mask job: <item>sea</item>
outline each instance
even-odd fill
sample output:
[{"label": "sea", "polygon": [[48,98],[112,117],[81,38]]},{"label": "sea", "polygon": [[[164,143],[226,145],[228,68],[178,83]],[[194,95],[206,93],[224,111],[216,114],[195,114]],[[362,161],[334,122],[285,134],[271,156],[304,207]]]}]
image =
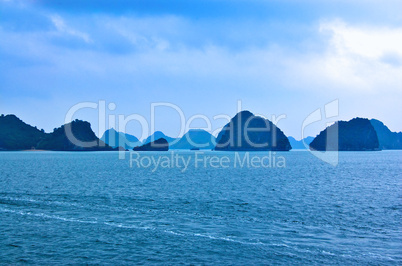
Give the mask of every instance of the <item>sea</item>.
[{"label": "sea", "polygon": [[0,152],[0,264],[153,264],[174,265],[178,264],[209,265],[214,264],[233,265],[346,264],[369,265],[402,265],[402,151],[339,152],[337,165],[328,164],[307,151],[238,153],[206,151],[132,152],[25,152]]}]

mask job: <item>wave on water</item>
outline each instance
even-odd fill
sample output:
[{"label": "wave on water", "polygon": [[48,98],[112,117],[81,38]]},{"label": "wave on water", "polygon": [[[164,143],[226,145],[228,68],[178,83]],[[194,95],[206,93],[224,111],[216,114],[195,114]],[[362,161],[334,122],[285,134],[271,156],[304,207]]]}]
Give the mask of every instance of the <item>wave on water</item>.
[{"label": "wave on water", "polygon": [[290,247],[285,244],[268,244],[260,242],[252,242],[242,241],[226,237],[214,236],[209,234],[193,233],[182,232],[169,230],[160,230],[155,227],[141,226],[110,222],[104,222],[96,220],[85,220],[73,218],[68,218],[55,215],[50,215],[42,213],[36,213],[29,211],[13,210],[2,208],[0,208],[0,212],[11,213],[26,216],[32,216],[41,218],[58,220],[66,222],[71,222],[93,224],[102,224],[108,226],[119,228],[130,229],[146,230],[153,231],[157,230],[158,231],[173,235],[187,237],[198,237],[207,238],[212,240],[216,240],[236,243],[244,245],[258,245],[275,246]]}]

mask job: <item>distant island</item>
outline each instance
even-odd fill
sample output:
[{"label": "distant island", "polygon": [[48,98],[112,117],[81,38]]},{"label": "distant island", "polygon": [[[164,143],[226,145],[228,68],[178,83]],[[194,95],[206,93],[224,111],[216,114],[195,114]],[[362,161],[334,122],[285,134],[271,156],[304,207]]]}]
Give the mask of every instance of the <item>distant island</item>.
[{"label": "distant island", "polygon": [[261,117],[255,115],[248,111],[242,111],[235,115],[228,124],[227,123],[218,135],[215,150],[220,151],[288,151],[292,148],[287,137],[285,135],[279,128],[270,121]]},{"label": "distant island", "polygon": [[153,142],[161,138],[165,139],[168,143],[171,143],[177,140],[175,139],[177,138],[173,138],[165,135],[163,132],[159,131],[155,131],[154,133],[145,139],[142,143],[143,145],[147,144],[151,142]]},{"label": "distant island", "polygon": [[310,144],[310,149],[320,151],[370,151],[379,150],[379,142],[377,134],[369,119],[361,118],[355,118],[349,121],[339,121],[323,130]]},{"label": "distant island", "polygon": [[38,145],[38,143],[46,137],[46,133],[45,132],[25,123],[16,116],[14,115],[0,115],[0,150],[8,150],[12,151],[17,150],[26,150],[34,148]]},{"label": "distant island", "polygon": [[132,149],[135,151],[168,151],[169,149],[169,144],[167,140],[163,138],[160,138],[154,141],[150,142],[149,142],[141,146],[135,147]]},{"label": "distant island", "polygon": [[114,148],[118,148],[120,147],[127,150],[132,149],[142,144],[138,139],[138,138],[132,135],[125,133],[116,131],[116,130],[112,128],[107,130],[106,130],[101,138],[101,140],[110,146]]},{"label": "distant island", "polygon": [[402,132],[391,132],[388,127],[384,125],[381,121],[375,119],[371,119],[370,121],[376,132],[379,140],[379,149],[402,149]]},{"label": "distant island", "polygon": [[[110,151],[114,149],[99,139],[92,130],[89,122],[79,120],[75,120],[70,123],[64,125],[56,129],[50,134],[46,134],[44,138],[36,144],[36,149],[44,150],[63,151]],[[86,143],[93,143],[93,145],[89,144],[88,148],[84,146],[86,144],[73,144],[68,138],[66,134],[66,127],[70,127],[73,136],[79,141]]]},{"label": "distant island", "polygon": [[[2,115],[0,118],[0,150],[8,150],[12,151],[19,150],[31,150],[33,149],[59,151],[110,151],[114,149],[97,138],[95,134],[92,130],[89,122],[79,120],[75,120],[56,129],[51,133],[46,133],[42,130],[40,130],[25,123],[14,115]],[[66,136],[66,126],[70,129],[75,138],[79,141],[84,142],[91,142],[95,145],[91,147],[85,147],[71,143]]]},{"label": "distant island", "polygon": [[[39,150],[64,151],[104,151],[140,149],[146,150],[151,142],[157,143],[161,139],[167,142],[168,149],[184,149],[188,150],[211,149],[219,151],[287,151],[291,149],[306,149],[302,141],[298,141],[292,137],[288,137],[275,125],[270,121],[255,115],[248,111],[242,111],[232,118],[230,122],[221,130],[216,138],[206,131],[201,129],[191,129],[180,138],[167,137],[162,131],[156,131],[142,142],[132,135],[111,129],[106,130],[100,140],[94,133],[89,122],[79,120],[75,120],[60,127],[49,133],[27,124],[13,114],[7,115],[0,115],[0,151]],[[375,150],[402,149],[402,132],[392,132],[380,121],[375,119],[355,118],[349,121],[339,121],[334,125],[328,127],[315,137],[308,137],[303,140],[311,150],[368,151]],[[83,146],[79,143],[74,144],[67,138],[66,129],[70,129],[74,137],[80,142],[92,144],[87,147]],[[337,125],[338,131],[334,132]],[[250,144],[246,139],[247,135]]]},{"label": "distant island", "polygon": [[216,143],[216,138],[208,132],[204,130],[200,129],[191,129],[181,138],[169,148],[174,149],[182,149],[193,150],[208,149],[210,150],[214,148]]},{"label": "distant island", "polygon": [[106,130],[101,139],[110,146],[116,148],[120,146],[126,149],[132,149],[135,147],[147,144],[157,139],[164,138],[169,144],[170,149],[185,149],[190,150],[194,148],[203,149],[213,149],[215,146],[216,138],[208,132],[204,130],[200,129],[191,129],[185,134],[180,138],[173,138],[165,135],[163,132],[159,131],[154,132],[154,133],[141,142],[135,136],[120,132],[118,132],[112,128],[113,129]]}]

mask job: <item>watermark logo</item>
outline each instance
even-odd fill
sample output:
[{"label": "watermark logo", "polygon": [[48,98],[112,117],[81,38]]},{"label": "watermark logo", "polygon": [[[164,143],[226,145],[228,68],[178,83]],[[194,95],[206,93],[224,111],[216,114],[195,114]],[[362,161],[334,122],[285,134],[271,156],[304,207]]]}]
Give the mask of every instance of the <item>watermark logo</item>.
[{"label": "watermark logo", "polygon": [[[158,108],[168,108],[177,113],[179,120],[179,134],[169,141],[168,146],[175,146],[183,137],[194,149],[210,149],[235,152],[252,150],[268,152],[273,151],[286,151],[291,148],[288,140],[279,128],[278,123],[287,117],[285,114],[273,115],[269,118],[259,114],[253,114],[242,109],[242,102],[238,100],[236,116],[232,117],[226,114],[218,114],[211,118],[203,114],[197,114],[187,117],[182,109],[173,103],[163,102],[151,103],[150,108],[150,118],[137,114],[126,115],[122,114],[106,114],[116,109],[116,105],[102,100],[98,102],[84,102],[76,104],[69,109],[65,117],[65,133],[70,142],[78,147],[89,148],[106,147],[106,143],[114,147],[122,147],[119,151],[119,159],[125,159],[127,155],[126,149],[132,150],[144,144],[158,146],[162,142],[147,137],[156,130],[156,117]],[[305,148],[318,158],[334,166],[338,165],[338,130],[336,122],[328,131],[325,151],[317,151],[311,148],[305,141],[305,129],[318,122],[326,121],[327,126],[333,124],[339,115],[339,100],[335,100],[317,109],[306,117],[301,126],[301,135]],[[101,141],[80,139],[74,133],[71,122],[78,111],[84,109],[90,109],[98,111],[98,133],[102,134],[108,128],[116,129],[109,132],[108,139]],[[128,125],[133,122],[138,123],[142,134],[138,137],[144,141],[132,141],[124,136]],[[201,142],[192,138],[187,132],[191,130],[203,130],[211,134],[211,138]],[[172,161],[168,164],[163,162],[163,157],[158,161],[151,161],[154,159],[144,157],[143,163],[162,165],[172,165]],[[258,157],[252,157],[250,163],[247,154],[245,164],[250,165],[259,165]],[[213,123],[217,120],[224,120],[225,127],[213,129]],[[205,123],[204,127],[192,127],[193,122],[197,120]],[[266,165],[266,157],[260,165]],[[198,158],[194,158],[195,165]],[[130,153],[131,161],[133,153]],[[224,165],[226,159],[222,159]],[[219,161],[219,167],[223,167]],[[216,158],[212,159],[212,164]],[[233,163],[237,161],[232,159]],[[144,143],[147,138],[148,142]],[[240,163],[232,167],[240,165]]]},{"label": "watermark logo", "polygon": [[[324,106],[324,110],[319,108],[312,112],[303,122],[301,131],[302,135],[303,145],[310,150],[312,154],[323,161],[328,163],[334,166],[337,166],[339,162],[339,155],[338,148],[339,136],[338,123],[334,123],[336,118],[339,116],[339,103],[338,99],[328,103]],[[326,120],[327,130],[330,125],[331,129],[326,131],[325,151],[317,151],[309,147],[305,142],[305,138],[304,131],[305,133],[305,128],[317,122],[325,120]]]},{"label": "watermark logo", "polygon": [[219,155],[210,153],[206,153],[202,151],[197,151],[192,154],[184,154],[179,152],[173,151],[165,155],[159,155],[161,154],[154,155],[147,153],[143,153],[132,151],[130,151],[129,164],[130,168],[143,169],[151,169],[152,172],[165,168],[175,168],[180,169],[183,173],[189,170],[191,166],[195,168],[223,168],[221,169],[230,168],[286,168],[286,161],[285,157],[274,152],[269,151],[268,153],[263,155],[259,154],[255,154],[248,152],[235,152],[231,154]]}]

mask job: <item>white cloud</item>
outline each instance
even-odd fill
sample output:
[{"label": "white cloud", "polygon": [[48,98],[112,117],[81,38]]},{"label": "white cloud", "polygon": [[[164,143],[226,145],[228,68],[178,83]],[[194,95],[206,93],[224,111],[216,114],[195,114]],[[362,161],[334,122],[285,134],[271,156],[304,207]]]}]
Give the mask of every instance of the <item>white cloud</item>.
[{"label": "white cloud", "polygon": [[377,60],[388,54],[395,54],[395,56],[402,56],[402,28],[380,28],[356,27],[348,25],[345,22],[339,21],[325,22],[320,25],[320,32],[329,32],[332,36],[330,42],[331,44],[338,54],[343,55],[351,54]]},{"label": "white cloud", "polygon": [[52,15],[50,18],[52,22],[56,28],[59,32],[67,34],[73,36],[77,37],[83,40],[87,43],[93,42],[92,41],[88,34],[78,31],[67,26],[64,20],[58,15]]},{"label": "white cloud", "polygon": [[334,20],[336,21],[324,22],[319,25],[317,33],[326,39],[323,52],[312,51],[304,55],[300,54],[298,57],[288,58],[289,62],[286,67],[289,72],[294,74],[297,78],[297,83],[290,85],[296,86],[318,90],[331,91],[335,91],[340,95],[347,95],[352,96],[355,92],[359,93],[363,92],[373,94],[388,92],[393,93],[402,94],[402,28],[391,28],[361,27],[348,24],[340,20]]}]

